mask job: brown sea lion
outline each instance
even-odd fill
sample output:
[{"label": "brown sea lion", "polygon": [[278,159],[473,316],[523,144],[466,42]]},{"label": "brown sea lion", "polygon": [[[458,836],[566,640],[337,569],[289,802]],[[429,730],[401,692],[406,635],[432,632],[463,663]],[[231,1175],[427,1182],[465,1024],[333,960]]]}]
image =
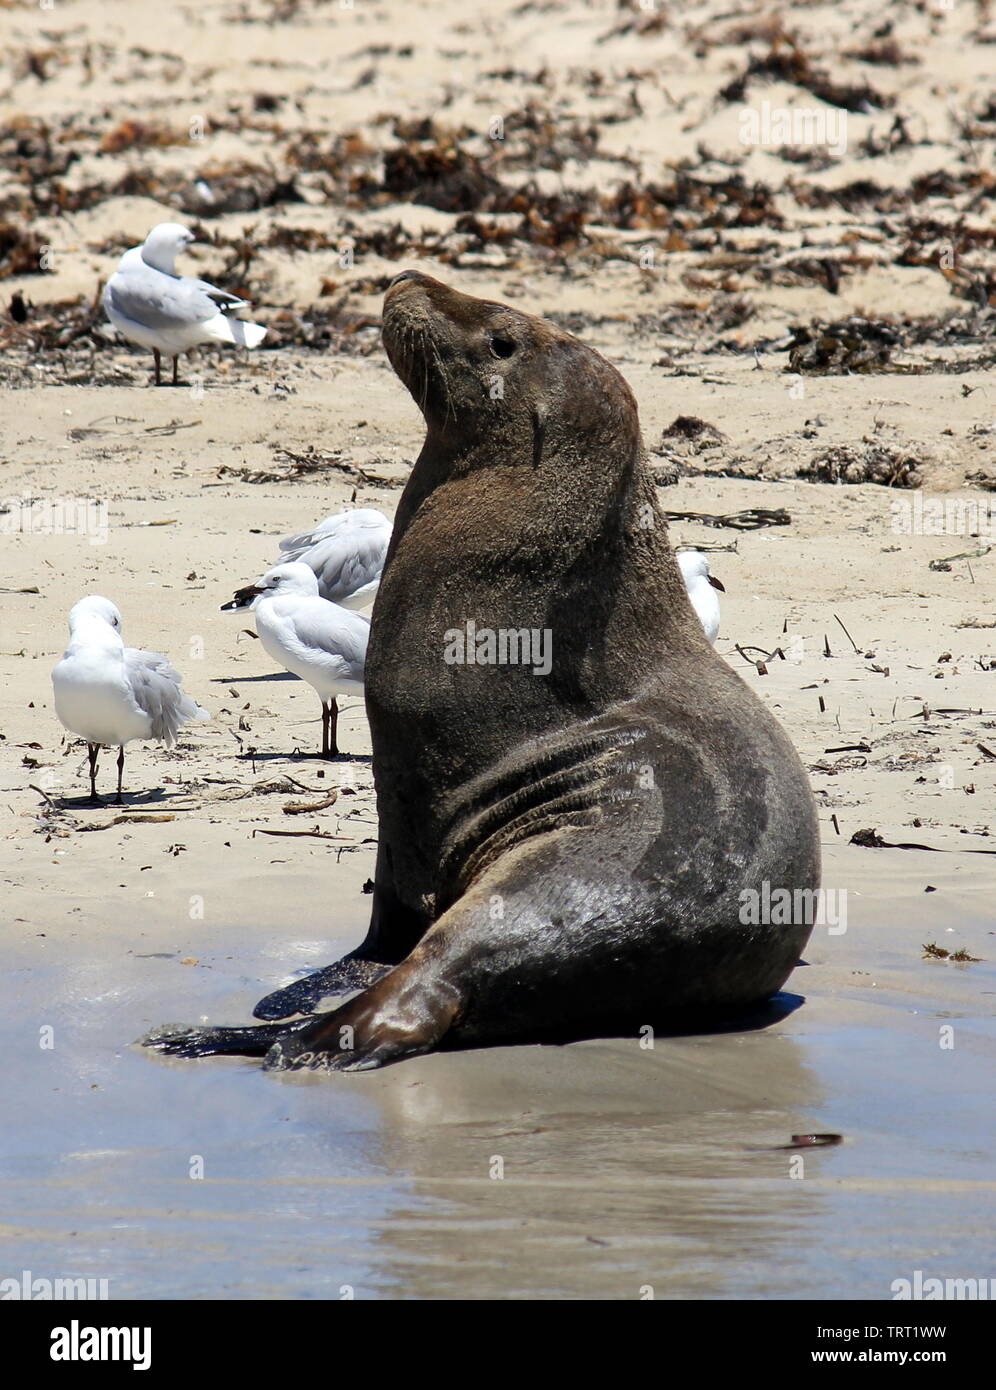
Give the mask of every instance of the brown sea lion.
[{"label": "brown sea lion", "polygon": [[815,805],[798,756],[773,716],[711,647],[688,600],[645,462],[634,398],[617,370],[577,338],[514,308],[465,295],[417,271],[393,280],[385,299],[383,339],[391,363],[425,415],[428,436],[401,499],[373,619],[365,670],[380,829],[372,919],[365,942],[350,957],[262,1000],[255,1015],[274,1020],[315,1009],[325,996],[362,991],[331,1012],[253,1027],[158,1030],[144,1041],[170,1054],[264,1054],[270,1067],[370,1068],[433,1049],[628,1033],[746,1009],[781,989],[809,935],[811,920],[766,925],[744,910],[745,899],[768,889],[815,890],[820,877]]}]

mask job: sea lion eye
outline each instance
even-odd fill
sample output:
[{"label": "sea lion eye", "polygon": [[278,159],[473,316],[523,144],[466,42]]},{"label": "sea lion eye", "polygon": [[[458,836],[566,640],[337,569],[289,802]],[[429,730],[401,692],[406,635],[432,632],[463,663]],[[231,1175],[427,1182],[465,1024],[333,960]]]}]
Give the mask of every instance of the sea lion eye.
[{"label": "sea lion eye", "polygon": [[510,339],[498,334],[492,334],[490,341],[490,349],[493,355],[498,358],[509,358],[516,350],[517,344]]}]

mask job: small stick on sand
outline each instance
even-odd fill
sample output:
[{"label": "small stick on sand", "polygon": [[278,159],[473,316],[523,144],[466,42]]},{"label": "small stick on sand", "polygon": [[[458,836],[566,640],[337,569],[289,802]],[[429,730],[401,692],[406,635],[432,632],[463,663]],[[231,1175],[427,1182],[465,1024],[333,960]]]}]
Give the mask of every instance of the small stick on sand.
[{"label": "small stick on sand", "polygon": [[860,654],[860,649],[845,626],[838,616],[834,613],[834,617],[850,641],[855,652]]}]

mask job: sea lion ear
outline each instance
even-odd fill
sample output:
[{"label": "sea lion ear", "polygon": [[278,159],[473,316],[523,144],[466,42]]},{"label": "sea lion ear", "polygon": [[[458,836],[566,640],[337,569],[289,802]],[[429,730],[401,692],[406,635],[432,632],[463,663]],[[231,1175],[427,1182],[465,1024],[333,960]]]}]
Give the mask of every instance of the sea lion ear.
[{"label": "sea lion ear", "polygon": [[533,437],[533,467],[538,467],[541,461],[545,431],[546,413],[546,406],[537,406],[532,413]]}]

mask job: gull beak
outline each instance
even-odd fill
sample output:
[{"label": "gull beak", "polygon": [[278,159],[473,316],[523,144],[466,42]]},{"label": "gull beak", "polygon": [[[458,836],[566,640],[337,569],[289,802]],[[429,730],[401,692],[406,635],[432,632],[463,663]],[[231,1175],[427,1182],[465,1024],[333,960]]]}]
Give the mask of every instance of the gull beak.
[{"label": "gull beak", "polygon": [[711,585],[715,588],[725,593],[725,587],[721,581],[710,574],[708,578]]},{"label": "gull beak", "polygon": [[265,591],[260,585],[248,585],[238,590],[231,601],[221,606],[220,611],[225,612],[237,611],[250,608],[257,597]]}]

